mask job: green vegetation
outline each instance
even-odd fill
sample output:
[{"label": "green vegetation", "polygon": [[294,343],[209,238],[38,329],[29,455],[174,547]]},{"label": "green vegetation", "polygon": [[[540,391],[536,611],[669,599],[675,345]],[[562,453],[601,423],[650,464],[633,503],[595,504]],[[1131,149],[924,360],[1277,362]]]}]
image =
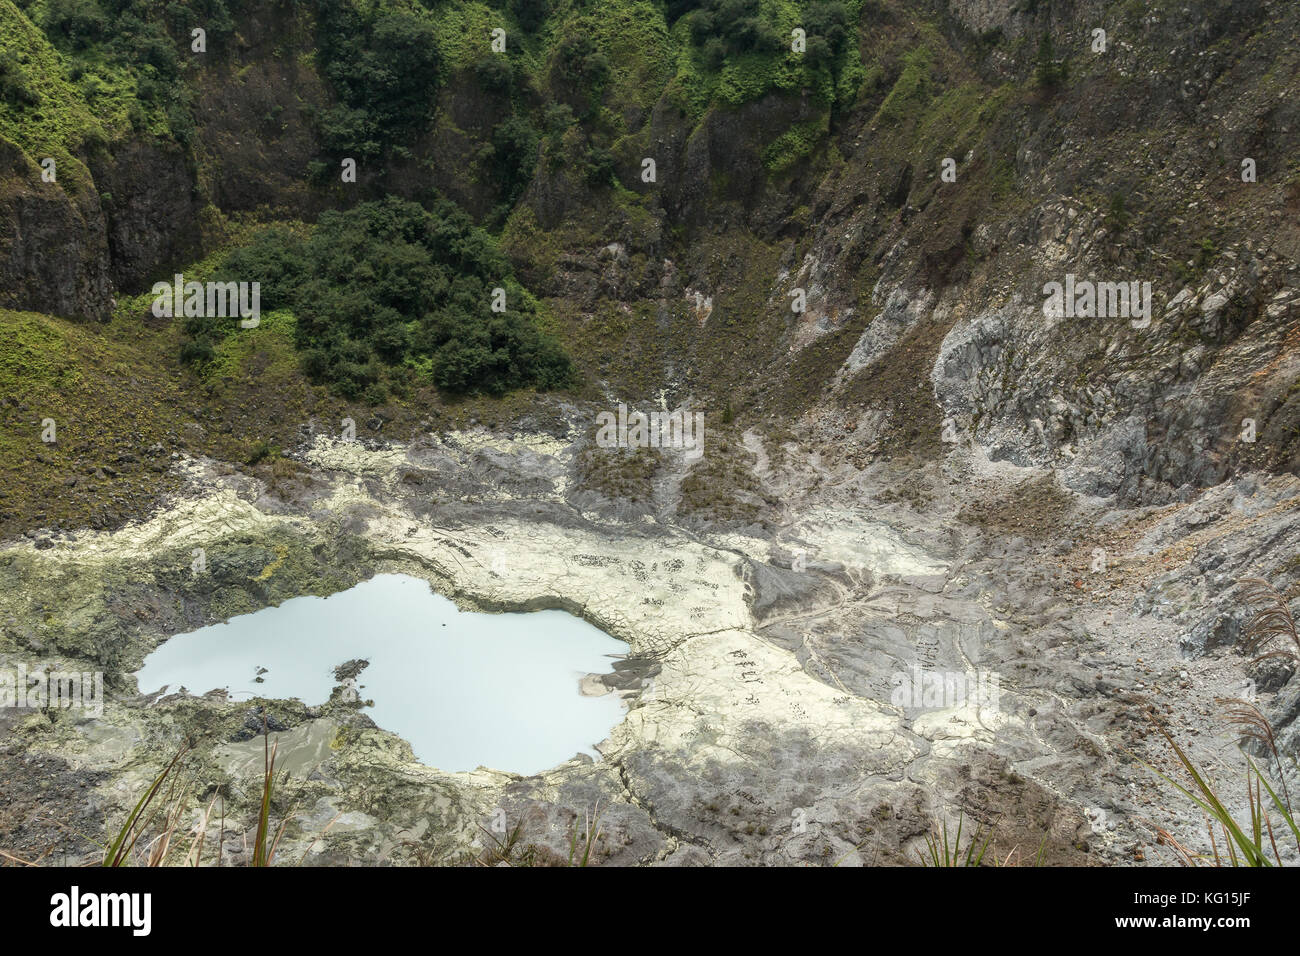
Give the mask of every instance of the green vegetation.
[{"label": "green vegetation", "polygon": [[754,456],[744,445],[738,429],[733,425],[727,429],[710,423],[708,429],[708,452],[692,465],[680,485],[680,513],[694,521],[704,523],[763,523],[765,513],[776,503],[754,474]]},{"label": "green vegetation", "polygon": [[1109,206],[1105,217],[1107,226],[1112,232],[1121,232],[1128,227],[1130,220],[1130,215],[1127,205],[1126,197],[1124,192],[1116,192],[1111,195]]},{"label": "green vegetation", "polygon": [[[141,350],[152,346],[152,335],[141,335],[138,321],[102,325],[71,322],[41,315],[0,309],[0,426],[0,528],[65,524],[104,526],[117,507],[143,507],[170,482],[164,464],[144,451],[154,444],[175,447],[171,439],[181,431],[180,399],[163,361],[141,361]],[[55,422],[54,442],[43,441],[45,419]],[[106,506],[105,501],[110,491],[117,500]]]},{"label": "green vegetation", "polygon": [[[338,401],[414,408],[427,385],[457,398],[477,392],[476,411],[513,388],[550,387],[574,379],[552,332],[581,363],[585,380],[608,380],[643,395],[687,354],[690,377],[745,407],[754,397],[738,390],[740,361],[765,362],[769,344],[785,333],[782,319],[739,274],[771,275],[784,246],[771,235],[720,235],[691,260],[730,264],[711,280],[731,287],[707,325],[729,348],[695,344],[701,320],[686,304],[613,306],[603,283],[593,289],[597,300],[576,310],[554,283],[568,280],[565,254],[621,242],[630,258],[617,272],[642,276],[658,252],[679,262],[678,243],[702,241],[688,221],[667,225],[657,201],[672,190],[645,188],[636,178],[642,156],[657,157],[661,184],[676,176],[670,156],[696,132],[728,131],[738,105],[764,124],[731,169],[711,158],[708,187],[735,201],[755,162],[772,177],[818,175],[842,166],[847,189],[849,145],[840,121],[851,106],[878,115],[868,150],[961,158],[962,190],[950,190],[951,225],[929,231],[922,252],[942,271],[969,245],[965,229],[991,206],[1019,200],[1009,130],[1024,89],[988,86],[926,15],[874,0],[337,0],[264,8],[246,0],[209,0],[189,5],[104,0],[0,0],[0,134],[59,160],[60,185],[83,183],[106,197],[74,157],[94,155],[94,145],[188,137],[189,103],[238,82],[239,98],[273,96],[284,106],[253,103],[248,116],[268,120],[236,150],[239,129],[209,129],[175,159],[192,166],[213,215],[203,228],[208,273],[186,278],[261,281],[261,325],[247,330],[228,320],[189,320],[173,333],[152,330],[182,389],[206,389],[205,407],[255,393],[296,422],[324,398],[319,383]],[[483,236],[497,260],[468,267],[418,237],[368,221],[357,248],[332,235],[362,213],[328,213],[318,228],[266,224],[393,193],[421,197],[431,181],[498,237]],[[316,175],[245,193],[227,208],[210,184],[249,179],[259,158],[276,156],[282,142]],[[186,433],[235,445],[232,460],[248,461],[259,438],[289,448],[293,437],[259,419],[256,433],[214,415]],[[888,202],[926,208],[938,181],[919,168],[900,171]],[[341,155],[361,159],[361,182],[341,188],[337,174]],[[188,29],[199,18],[208,30],[209,56],[190,55]],[[285,102],[281,66],[297,70],[301,101]],[[120,216],[130,199],[116,183],[103,212]],[[813,215],[804,196],[786,229],[803,229]],[[427,271],[438,275],[409,294],[398,278]],[[506,289],[507,312],[490,312],[490,289]],[[432,214],[471,228],[464,214],[440,205]],[[492,29],[508,33],[505,53],[490,50]],[[796,27],[807,33],[804,53],[790,49]],[[539,305],[524,287],[561,297]],[[1032,70],[1034,43],[1028,41],[1021,62]],[[267,52],[267,28],[285,41]],[[120,303],[142,288],[115,290]],[[236,24],[247,44],[232,44]]]},{"label": "green vegetation", "polygon": [[[689,54],[679,59],[678,77],[674,80],[684,103],[697,113],[713,100],[734,107],[772,92],[792,92],[798,89],[812,89],[823,103],[851,102],[864,75],[851,28],[856,23],[861,2],[830,0],[797,3],[792,0],[678,0],[667,5],[666,11],[675,39],[689,47]],[[795,28],[804,30],[806,47],[801,53],[793,48]]]},{"label": "green vegetation", "polygon": [[608,499],[632,502],[647,502],[653,499],[654,480],[661,468],[661,459],[658,451],[646,448],[600,448],[592,442],[579,455],[579,469],[582,487],[599,492]]},{"label": "green vegetation", "polygon": [[[191,821],[191,799],[196,788],[194,779],[183,776],[186,758],[195,748],[187,741],[177,752],[140,797],[111,841],[103,847],[102,866],[115,868],[137,865],[151,868],[172,865],[197,867],[201,864],[213,810],[221,794],[218,788],[190,832],[194,835],[181,857],[172,848]],[[273,831],[271,827],[271,808],[278,794],[275,778],[278,741],[271,743],[263,706],[264,770],[260,786],[257,822],[249,865],[255,867],[271,867],[283,835],[298,808],[294,805]],[[216,864],[220,867],[225,833],[224,799],[221,811],[221,830],[216,836]],[[38,861],[26,860],[0,850],[0,856],[25,865],[39,865]]]},{"label": "green vegetation", "polygon": [[340,102],[323,111],[318,122],[326,148],[358,158],[376,158],[397,143],[423,130],[430,117],[440,78],[440,57],[435,29],[427,19],[408,13],[361,12],[345,0],[320,0],[320,63]]},{"label": "green vegetation", "polygon": [[[187,744],[181,748],[140,798],[125,820],[112,843],[105,850],[102,866],[115,868],[127,865],[131,860],[131,854],[140,838],[149,828],[159,813],[181,802],[174,790],[178,779],[177,766],[189,749]],[[169,812],[165,817],[170,824],[163,837],[156,842],[154,851],[149,853],[146,859],[146,865],[160,865],[175,829],[175,821]],[[170,783],[167,799],[155,801],[165,785]],[[157,852],[157,846],[162,846],[162,852]]]},{"label": "green vegetation", "polygon": [[[1161,723],[1153,718],[1157,728],[1165,738],[1192,783],[1187,787],[1158,771],[1152,770],[1198,807],[1207,816],[1207,826],[1215,865],[1266,867],[1283,865],[1276,841],[1284,823],[1300,850],[1300,829],[1289,806],[1276,792],[1254,762],[1248,758],[1246,787],[1249,820],[1239,822],[1225,804],[1216,785],[1178,744]],[[1160,836],[1174,848],[1184,863],[1195,866],[1198,859],[1163,831]],[[1273,812],[1280,818],[1278,832],[1273,827]],[[1222,839],[1222,850],[1215,834],[1216,824]],[[1254,711],[1262,722],[1263,717]]]},{"label": "green vegetation", "polygon": [[103,123],[104,111],[92,111],[81,91],[65,74],[61,56],[37,27],[9,0],[0,0],[0,137],[17,144],[34,163],[48,156],[57,160],[60,181],[72,192],[91,187],[90,176],[72,154],[106,140],[107,134]]},{"label": "green vegetation", "polygon": [[764,164],[773,173],[783,172],[791,168],[800,160],[812,153],[818,144],[827,134],[826,119],[822,117],[804,124],[793,126],[771,143],[764,151]]},{"label": "green vegetation", "polygon": [[1047,90],[1052,90],[1064,83],[1068,76],[1068,67],[1066,61],[1057,57],[1051,35],[1046,33],[1040,39],[1036,61],[1035,72],[1036,80],[1039,86]]},{"label": "green vegetation", "polygon": [[942,867],[978,867],[982,864],[992,837],[992,829],[979,824],[964,846],[962,844],[964,813],[959,815],[957,829],[951,840],[946,819],[942,823],[941,834],[927,833],[925,837],[926,855],[918,854],[918,860],[923,866]]},{"label": "green vegetation", "polygon": [[[520,387],[556,388],[572,381],[571,363],[556,342],[538,329],[536,300],[516,281],[495,240],[449,202],[439,201],[431,212],[416,204],[391,197],[344,211],[327,211],[306,240],[283,226],[266,229],[230,253],[216,270],[219,281],[260,282],[263,307],[271,311],[266,334],[291,335],[310,379],[330,386],[341,396],[377,404],[385,400],[390,389],[400,392],[423,380],[449,393],[485,392],[496,396]],[[229,356],[237,323],[221,318],[187,318],[185,358],[193,362],[214,362]]]},{"label": "green vegetation", "polygon": [[[224,0],[198,0],[194,3],[161,5],[140,0],[49,0],[25,5],[25,13],[6,0],[0,4],[0,35],[20,41],[15,63],[6,60],[0,39],[0,75],[12,77],[25,66],[37,79],[35,121],[58,127],[58,145],[73,152],[88,139],[103,139],[105,129],[119,135],[133,131],[188,141],[193,129],[191,110],[194,94],[184,78],[196,65],[190,50],[192,28],[200,26],[205,30],[206,56],[221,56],[234,32],[234,19]],[[0,82],[5,100],[23,96],[20,79]],[[31,139],[19,139],[24,146],[35,145]],[[46,43],[58,51],[51,57]]]},{"label": "green vegetation", "polygon": [[[289,14],[315,39],[317,50],[299,61],[330,88],[328,103],[306,103],[321,151],[309,161],[310,182],[325,187],[341,155],[369,162],[413,158],[415,141],[448,125],[440,115],[439,92],[467,77],[506,106],[488,110],[492,123],[467,160],[467,184],[493,188],[495,208],[483,221],[495,228],[506,221],[531,179],[539,156],[592,189],[615,186],[618,161],[665,90],[697,116],[714,103],[733,107],[772,92],[810,90],[826,105],[852,102],[865,75],[854,40],[862,0],[616,0],[502,0],[498,3],[397,0],[321,0]],[[67,181],[92,185],[74,158],[88,145],[141,134],[170,138],[188,147],[196,129],[192,110],[210,68],[228,62],[244,0],[200,0],[186,4],[123,0],[0,0],[0,135],[72,166]],[[814,148],[810,130],[793,130],[766,157],[773,172],[783,171]],[[201,57],[190,52],[190,29],[205,29],[209,51]],[[489,50],[490,32],[501,26],[508,36],[504,54]],[[805,52],[790,49],[796,26],[806,32]]]},{"label": "green vegetation", "polygon": [[[1300,828],[1291,805],[1281,753],[1272,725],[1256,706],[1244,700],[1220,700],[1226,707],[1228,722],[1240,731],[1243,739],[1259,746],[1274,762],[1280,795],[1249,756],[1245,775],[1248,819],[1239,821],[1226,804],[1221,790],[1176,740],[1152,710],[1148,716],[1169,745],[1190,782],[1187,786],[1146,765],[1204,812],[1214,865],[1264,867],[1283,866],[1276,839],[1289,836],[1300,851]],[[1242,629],[1247,651],[1264,651],[1255,661],[1277,656],[1300,663],[1300,630],[1289,606],[1295,590],[1280,591],[1265,579],[1242,580],[1239,595],[1244,606],[1257,608]],[[1194,867],[1200,859],[1162,830],[1157,833],[1173,848],[1183,863]],[[1279,640],[1283,644],[1279,650],[1268,649]],[[1274,814],[1280,820],[1277,829],[1273,825]],[[1216,825],[1222,840],[1216,840]]]},{"label": "green vegetation", "polygon": [[491,167],[506,206],[512,206],[530,182],[534,173],[540,135],[524,115],[513,114],[493,129],[492,140]]},{"label": "green vegetation", "polygon": [[73,386],[81,376],[73,359],[69,356],[63,336],[33,314],[5,313],[4,327],[6,338],[5,346],[0,349],[0,393],[7,395],[28,395],[33,387],[42,386],[64,391]]},{"label": "green vegetation", "polygon": [[930,71],[932,58],[929,49],[923,46],[910,51],[904,56],[902,72],[882,104],[878,113],[878,119],[890,123],[900,122],[907,113],[921,110],[931,95]]}]

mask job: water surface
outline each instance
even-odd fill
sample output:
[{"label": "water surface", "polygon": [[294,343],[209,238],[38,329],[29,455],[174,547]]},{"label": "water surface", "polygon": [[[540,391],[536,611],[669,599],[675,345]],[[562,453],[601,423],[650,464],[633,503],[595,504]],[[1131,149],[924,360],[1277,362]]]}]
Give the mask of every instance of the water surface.
[{"label": "water surface", "polygon": [[325,703],[335,685],[334,667],[360,657],[370,662],[355,681],[361,698],[375,701],[366,712],[378,725],[409,740],[419,761],[447,771],[471,770],[479,766],[527,774],[551,768],[580,752],[590,753],[624,715],[619,696],[583,697],[578,688],[584,674],[610,672],[615,659],[627,654],[628,646],[573,615],[557,610],[504,614],[465,613],[423,581],[406,575],[384,574],[327,598],[306,596],[169,639],[149,656],[136,676],[142,693],[184,687],[195,695],[223,687],[238,697],[297,698],[310,705]]}]

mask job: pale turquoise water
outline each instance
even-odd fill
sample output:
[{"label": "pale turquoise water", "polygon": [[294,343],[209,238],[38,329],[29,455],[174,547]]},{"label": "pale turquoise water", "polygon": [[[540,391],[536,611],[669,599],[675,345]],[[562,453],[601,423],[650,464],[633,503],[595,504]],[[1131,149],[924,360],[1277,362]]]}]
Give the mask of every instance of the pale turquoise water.
[{"label": "pale turquoise water", "polygon": [[505,614],[465,613],[423,581],[404,575],[384,574],[327,598],[307,596],[172,638],[149,655],[137,677],[142,693],[184,687],[194,695],[225,687],[236,697],[297,698],[310,705],[325,703],[336,683],[332,669],[350,659],[363,658],[371,662],[357,679],[361,698],[375,701],[365,712],[380,726],[409,740],[419,761],[446,771],[464,771],[480,766],[527,774],[551,768],[581,752],[591,753],[624,714],[617,694],[586,698],[579,693],[580,678],[587,673],[608,673],[629,648],[590,624],[561,610]]}]

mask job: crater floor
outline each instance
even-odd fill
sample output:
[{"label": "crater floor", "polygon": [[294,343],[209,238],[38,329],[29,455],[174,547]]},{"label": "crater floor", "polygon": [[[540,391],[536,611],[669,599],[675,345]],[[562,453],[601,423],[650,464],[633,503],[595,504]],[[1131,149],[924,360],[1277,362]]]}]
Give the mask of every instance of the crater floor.
[{"label": "crater floor", "polygon": [[[815,475],[757,460],[755,477],[781,501],[780,519],[722,531],[574,493],[572,440],[475,432],[377,448],[320,437],[301,455],[312,480],[280,496],[212,461],[183,461],[186,491],[150,519],[115,532],[68,536],[43,549],[24,541],[0,551],[0,667],[35,658],[55,664],[99,661],[109,690],[102,719],[72,711],[4,711],[0,736],[16,777],[0,818],[19,852],[93,855],[83,836],[120,819],[185,738],[198,803],[222,795],[229,821],[223,860],[246,856],[241,820],[252,827],[263,759],[260,706],[222,694],[141,696],[130,675],[167,636],[307,593],[330,594],[382,571],[417,575],[467,609],[567,609],[629,644],[630,656],[603,682],[629,709],[598,750],[528,778],[489,768],[454,774],[424,765],[340,686],[325,706],[268,700],[264,714],[290,778],[276,812],[292,816],[279,859],[305,863],[467,861],[507,821],[543,859],[564,860],[574,825],[599,817],[598,863],[796,863],[848,865],[909,862],[939,820],[974,819],[992,828],[994,853],[1022,860],[1042,847],[1047,862],[1173,862],[1156,827],[1194,848],[1204,837],[1199,818],[1145,763],[1168,772],[1171,756],[1147,715],[1152,708],[1206,766],[1230,780],[1245,766],[1214,701],[1240,695],[1244,657],[1213,647],[1192,648],[1208,582],[1218,587],[1265,558],[1258,541],[1295,542],[1296,479],[1239,479],[1183,506],[1119,512],[1059,489],[1050,473],[991,463],[968,451],[917,469],[883,462],[862,471],[792,455]],[[1036,509],[1051,511],[1050,534],[1034,533]],[[905,476],[924,496],[894,494]],[[1204,571],[1206,553],[1218,554],[1212,583]],[[954,690],[963,675],[980,694]]]}]

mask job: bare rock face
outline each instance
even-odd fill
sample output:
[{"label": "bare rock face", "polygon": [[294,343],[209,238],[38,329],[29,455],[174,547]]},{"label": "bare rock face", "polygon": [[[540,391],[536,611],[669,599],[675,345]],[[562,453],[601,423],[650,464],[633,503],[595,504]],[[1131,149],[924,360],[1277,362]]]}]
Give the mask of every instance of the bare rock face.
[{"label": "bare rock face", "polygon": [[1014,28],[1017,23],[1016,14],[1023,5],[1017,0],[949,0],[949,7],[952,13],[970,30],[981,33],[991,30],[1000,29],[1013,36],[1017,32]]},{"label": "bare rock face", "polygon": [[200,213],[202,206],[193,172],[184,153],[177,148],[132,141],[94,159],[90,165],[98,190],[113,197],[106,205],[107,230],[114,280],[119,288],[138,291],[162,269],[180,266],[196,257],[202,247]]},{"label": "bare rock face", "polygon": [[[941,345],[932,376],[936,398],[964,437],[984,447],[992,460],[1061,468],[1068,487],[1089,494],[1122,496],[1146,502],[1161,501],[1221,482],[1240,464],[1255,461],[1257,446],[1289,459],[1294,443],[1280,435],[1261,446],[1258,434],[1269,421],[1275,429],[1296,415],[1295,364],[1283,344],[1300,324],[1300,292],[1283,272],[1257,260],[1255,280],[1242,270],[1235,294],[1222,272],[1204,285],[1175,294],[1152,316],[1149,328],[1136,329],[1124,318],[1044,316],[1041,297],[1015,296],[1004,306],[982,311],[953,326]],[[1080,356],[1099,356],[1095,364],[1081,367]],[[1183,346],[1189,333],[1197,338],[1195,348]]]},{"label": "bare rock face", "polygon": [[0,305],[12,308],[41,311],[65,317],[107,318],[112,287],[106,226],[98,198],[91,189],[65,190],[62,185],[74,176],[73,170],[64,170],[62,183],[43,183],[41,167],[15,145],[0,138]]},{"label": "bare rock face", "polygon": [[[323,195],[309,186],[309,164],[321,151],[310,117],[313,107],[328,100],[324,87],[308,55],[314,47],[314,34],[287,8],[277,4],[253,4],[243,12],[238,37],[230,42],[226,55],[207,63],[197,79],[198,99],[195,108],[195,134],[192,150],[203,169],[201,185],[208,200],[224,212],[252,210],[263,207],[310,219],[322,208],[340,204],[337,195]],[[340,183],[338,159],[329,171],[331,182]]]},{"label": "bare rock face", "polygon": [[55,183],[43,183],[38,163],[12,144],[0,140],[0,279],[0,305],[68,317],[108,319],[114,289],[138,291],[161,271],[195,259],[201,247],[200,202],[193,173],[184,154],[177,149],[130,141],[94,154],[88,168],[70,169],[66,159]]},{"label": "bare rock face", "polygon": [[778,212],[759,200],[769,187],[763,152],[771,139],[770,130],[787,128],[816,119],[819,111],[809,95],[794,96],[773,94],[735,108],[714,108],[692,129],[687,127],[677,107],[664,99],[657,104],[649,125],[649,151],[660,158],[658,180],[662,185],[662,205],[673,221],[682,221],[701,226],[759,224]]}]

